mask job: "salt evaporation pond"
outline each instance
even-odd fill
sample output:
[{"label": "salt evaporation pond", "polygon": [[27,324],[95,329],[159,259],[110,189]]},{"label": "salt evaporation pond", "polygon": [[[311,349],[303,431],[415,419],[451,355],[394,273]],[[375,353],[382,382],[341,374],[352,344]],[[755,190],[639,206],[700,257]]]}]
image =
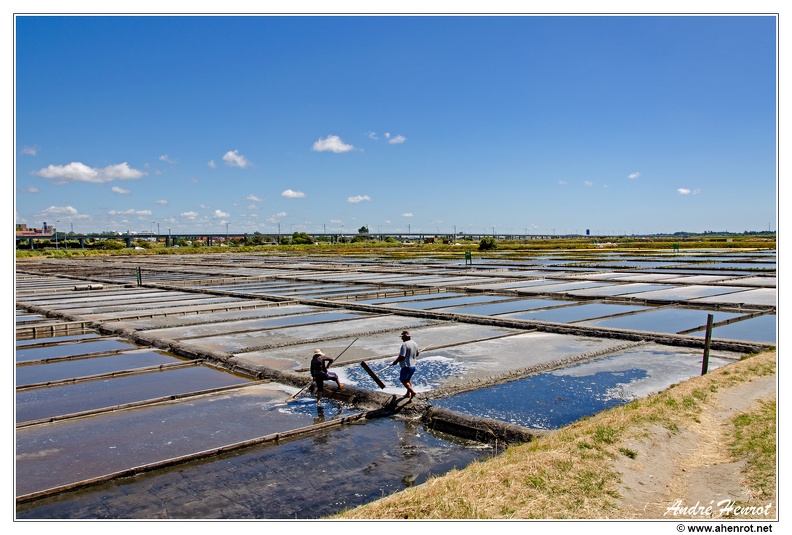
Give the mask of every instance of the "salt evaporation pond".
[{"label": "salt evaporation pond", "polygon": [[[126,478],[80,491],[68,493],[17,508],[17,519],[318,519],[373,501],[409,487],[423,483],[431,476],[462,468],[474,461],[492,456],[495,452],[491,446],[438,433],[430,433],[418,423],[407,420],[383,418],[319,432],[301,439],[256,447],[131,478]],[[329,400],[318,410],[314,401],[296,404],[317,421],[329,420],[345,410],[337,403]]]},{"label": "salt evaporation pond", "polygon": [[[435,405],[460,412],[505,421],[526,427],[542,429],[557,429],[581,419],[663,390],[672,385],[700,374],[703,355],[683,350],[671,350],[657,346],[648,346],[642,349],[630,350],[594,361],[504,384],[432,401]],[[734,357],[729,359],[710,356],[709,369],[714,369],[730,362]]]},{"label": "salt evaporation pond", "polygon": [[[775,344],[777,340],[777,319],[775,314],[771,315],[764,315],[713,328],[712,333],[712,337],[736,340],[747,340]],[[698,331],[690,334],[704,336],[706,331]]]}]

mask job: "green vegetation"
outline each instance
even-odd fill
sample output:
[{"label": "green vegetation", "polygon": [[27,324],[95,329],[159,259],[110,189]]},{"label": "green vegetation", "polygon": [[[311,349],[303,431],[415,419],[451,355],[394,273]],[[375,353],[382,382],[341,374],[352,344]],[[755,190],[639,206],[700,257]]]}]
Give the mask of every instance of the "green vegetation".
[{"label": "green vegetation", "polygon": [[496,239],[492,237],[485,237],[480,240],[478,249],[481,251],[485,251],[494,250],[498,248],[498,243]]},{"label": "green vegetation", "polygon": [[325,235],[318,238],[306,233],[295,232],[291,237],[283,237],[279,246],[277,236],[269,236],[258,233],[242,238],[230,238],[226,243],[209,246],[202,240],[177,239],[178,248],[166,247],[164,241],[134,240],[128,249],[123,239],[87,239],[83,249],[77,240],[71,239],[60,241],[56,250],[54,241],[43,240],[35,242],[35,249],[30,250],[27,242],[20,242],[16,251],[17,258],[45,256],[56,257],[127,254],[251,253],[309,255],[337,255],[387,258],[391,259],[425,257],[444,259],[464,258],[464,251],[474,251],[482,258],[525,259],[536,255],[552,253],[559,255],[559,260],[580,262],[583,266],[590,262],[603,262],[599,251],[606,250],[617,255],[610,259],[618,262],[618,254],[632,255],[641,254],[652,255],[710,249],[776,250],[776,239],[773,233],[725,236],[713,234],[673,237],[623,237],[594,240],[585,237],[520,240],[507,240],[484,237],[478,243],[467,237],[461,238],[455,243],[403,243],[391,235],[379,241],[376,236],[360,234],[351,238],[345,236],[341,243],[330,243]]},{"label": "green vegetation", "polygon": [[[714,393],[776,373],[776,350],[752,356],[676,385],[664,391],[579,421],[556,432],[526,444],[512,446],[500,455],[430,479],[425,483],[335,516],[339,519],[599,519],[628,518],[619,508],[620,476],[613,463],[619,458],[637,458],[637,453],[625,444],[648,439],[658,427],[672,433],[698,425],[703,412],[715,410]],[[735,429],[732,453],[734,460],[747,459],[747,467],[743,479],[753,496],[762,497],[762,503],[775,502],[776,406],[774,402],[762,404],[761,410],[740,416],[734,421]],[[650,463],[652,459],[641,459],[641,463]],[[665,465],[657,469],[674,469]]]},{"label": "green vegetation", "polygon": [[746,477],[751,481],[753,497],[762,501],[775,498],[776,478],[776,459],[777,443],[776,424],[777,412],[776,399],[762,403],[759,409],[739,415],[732,422],[734,430],[731,452],[734,457],[747,459]]}]

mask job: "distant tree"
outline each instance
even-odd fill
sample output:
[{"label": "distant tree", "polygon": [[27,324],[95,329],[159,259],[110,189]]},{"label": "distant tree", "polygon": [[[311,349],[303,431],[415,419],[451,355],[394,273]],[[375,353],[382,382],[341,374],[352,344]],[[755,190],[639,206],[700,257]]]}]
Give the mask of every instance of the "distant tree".
[{"label": "distant tree", "polygon": [[304,232],[294,232],[293,237],[292,235],[291,243],[295,245],[312,244],[315,242],[314,238],[308,234]]},{"label": "distant tree", "polygon": [[108,239],[103,241],[102,245],[103,249],[116,250],[125,248],[125,243],[119,240],[112,239]]},{"label": "distant tree", "polygon": [[492,237],[485,237],[480,240],[479,246],[479,250],[483,251],[486,250],[493,250],[498,248],[498,242]]},{"label": "distant tree", "polygon": [[368,234],[369,232],[369,230],[367,226],[363,226],[358,229],[358,233],[361,234]]}]

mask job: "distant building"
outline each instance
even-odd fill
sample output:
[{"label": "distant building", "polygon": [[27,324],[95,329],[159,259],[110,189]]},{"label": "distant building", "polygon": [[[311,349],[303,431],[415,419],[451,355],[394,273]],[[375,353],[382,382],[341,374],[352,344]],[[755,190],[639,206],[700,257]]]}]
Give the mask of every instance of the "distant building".
[{"label": "distant building", "polygon": [[28,228],[26,224],[16,224],[16,237],[47,237],[54,236],[56,229],[55,227],[48,226],[45,221],[42,228]]}]

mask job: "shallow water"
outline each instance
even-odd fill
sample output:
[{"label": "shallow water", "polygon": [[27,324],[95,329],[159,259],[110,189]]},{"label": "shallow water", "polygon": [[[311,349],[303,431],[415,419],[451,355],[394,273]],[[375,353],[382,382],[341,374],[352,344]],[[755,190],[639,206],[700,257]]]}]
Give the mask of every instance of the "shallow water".
[{"label": "shallow water", "polygon": [[[764,315],[753,318],[751,318],[726,325],[712,328],[712,337],[734,340],[747,340],[755,342],[777,344],[777,319],[776,315]],[[690,334],[704,336],[705,331],[698,331]]]},{"label": "shallow water", "polygon": [[100,338],[102,339],[88,341],[77,343],[68,343],[57,345],[34,348],[21,348],[16,350],[16,362],[47,359],[52,358],[81,355],[85,354],[136,348],[135,344],[122,339],[110,338]]},{"label": "shallow water", "polygon": [[636,330],[655,332],[676,333],[701,326],[706,326],[709,314],[713,314],[715,323],[738,317],[742,314],[736,313],[676,308],[662,308],[660,309],[649,310],[630,315],[582,322],[583,325]]},{"label": "shallow water", "polygon": [[219,373],[215,370],[204,366],[197,365],[189,367],[96,380],[84,381],[62,385],[21,391],[16,393],[16,422],[22,422],[131,403],[151,399],[246,383],[250,380],[226,373]]},{"label": "shallow water", "polygon": [[158,351],[131,351],[124,353],[101,357],[96,357],[18,367],[16,371],[16,386],[43,383],[81,377],[159,365],[176,363],[181,361],[172,355]]},{"label": "shallow water", "polygon": [[[612,356],[484,389],[432,401],[436,405],[472,415],[492,418],[527,427],[542,429],[558,429],[582,418],[660,391],[674,384],[700,374],[702,357],[689,350],[653,349],[651,345],[648,349],[627,350]],[[712,355],[709,362],[709,370],[724,365],[729,360]]]},{"label": "shallow water", "polygon": [[[316,433],[302,439],[261,446],[123,480],[78,492],[62,494],[54,498],[17,508],[16,518],[24,519],[317,519],[372,501],[426,481],[428,477],[463,468],[475,460],[492,456],[493,450],[488,446],[428,432],[421,425],[408,420],[378,419]],[[329,404],[322,412],[322,418],[331,419],[338,410]]]}]

